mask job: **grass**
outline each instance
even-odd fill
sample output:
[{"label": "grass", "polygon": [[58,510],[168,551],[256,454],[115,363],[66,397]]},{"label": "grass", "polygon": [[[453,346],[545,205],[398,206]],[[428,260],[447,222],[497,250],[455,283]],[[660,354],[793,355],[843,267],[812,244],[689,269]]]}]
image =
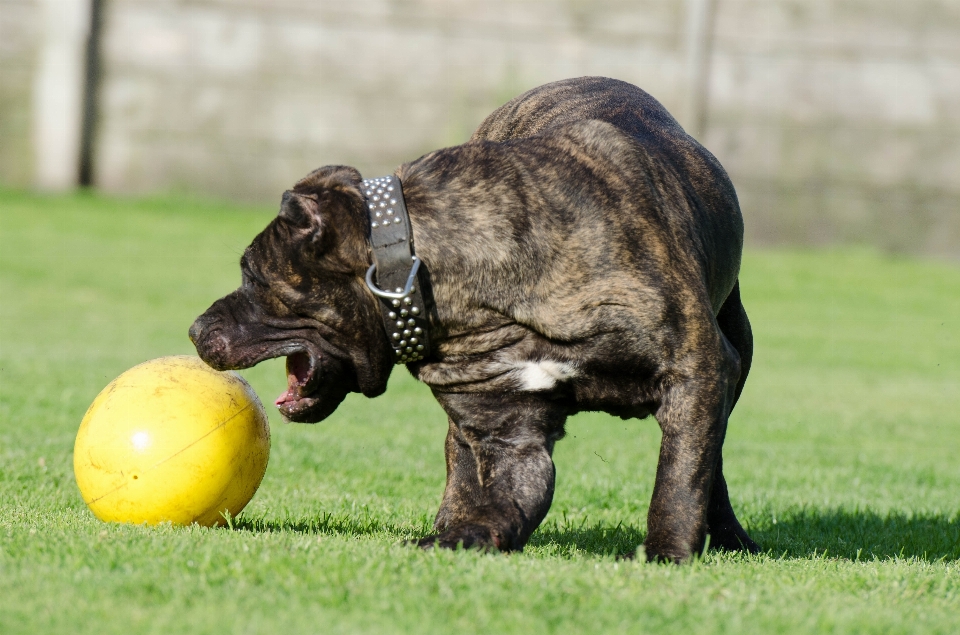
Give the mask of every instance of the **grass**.
[{"label": "grass", "polygon": [[[315,426],[282,423],[272,414],[273,449],[267,474],[254,500],[230,529],[124,526],[99,523],[85,508],[72,477],[72,440],[87,405],[110,379],[141,360],[192,351],[185,333],[194,316],[238,283],[238,254],[272,212],[187,200],[120,200],[87,194],[52,198],[0,190],[0,629],[1,633],[547,633],[957,633],[960,629],[960,272],[956,265],[901,259],[863,250],[748,252],[741,285],[756,334],[756,361],[725,443],[725,470],[738,514],[765,552],[758,556],[710,554],[688,566],[651,565],[614,558],[642,542],[660,439],[654,420],[624,422],[604,415],[575,416],[556,452],[558,491],[552,510],[524,553],[505,556],[460,551],[424,553],[400,544],[426,531],[442,494],[445,417],[426,389],[398,368],[386,395],[373,401],[352,394],[331,419]],[[282,362],[274,361],[244,373],[267,403],[283,386]]]}]

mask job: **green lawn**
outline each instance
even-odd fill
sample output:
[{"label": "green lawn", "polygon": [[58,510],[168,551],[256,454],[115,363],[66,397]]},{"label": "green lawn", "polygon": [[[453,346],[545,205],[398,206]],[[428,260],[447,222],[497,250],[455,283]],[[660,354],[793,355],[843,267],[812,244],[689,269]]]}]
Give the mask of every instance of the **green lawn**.
[{"label": "green lawn", "polygon": [[[729,430],[724,465],[736,510],[765,553],[754,557],[711,554],[688,566],[653,565],[614,558],[642,542],[660,437],[655,420],[625,422],[603,415],[578,415],[556,451],[557,493],[552,510],[524,554],[423,553],[401,543],[426,531],[442,495],[445,416],[425,389],[399,368],[381,399],[351,396],[329,420],[316,426],[281,423],[273,412],[271,462],[260,490],[232,530],[106,525],[86,510],[72,476],[74,433],[87,406],[109,379],[146,358],[193,352],[185,333],[194,316],[239,282],[238,254],[273,212],[185,200],[120,200],[87,195],[48,198],[0,190],[0,633],[540,633],[955,633],[960,632],[960,267],[855,250],[749,252],[740,281],[757,340],[753,370]],[[284,388],[282,360],[244,373],[267,403]]]}]

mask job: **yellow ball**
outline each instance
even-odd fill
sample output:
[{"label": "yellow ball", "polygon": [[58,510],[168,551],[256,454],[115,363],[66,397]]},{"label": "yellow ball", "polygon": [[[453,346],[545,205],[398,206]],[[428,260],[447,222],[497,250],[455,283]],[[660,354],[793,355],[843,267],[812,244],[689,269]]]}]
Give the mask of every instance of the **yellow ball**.
[{"label": "yellow ball", "polygon": [[236,516],[252,497],[266,472],[270,443],[268,420],[258,397],[246,381],[232,372],[217,372],[194,356],[168,356],[148,361],[121,374],[97,396],[81,422],[74,449],[74,470],[81,495],[94,514],[103,521],[155,524],[166,521],[179,525],[195,523],[206,526],[224,524],[223,511]]}]

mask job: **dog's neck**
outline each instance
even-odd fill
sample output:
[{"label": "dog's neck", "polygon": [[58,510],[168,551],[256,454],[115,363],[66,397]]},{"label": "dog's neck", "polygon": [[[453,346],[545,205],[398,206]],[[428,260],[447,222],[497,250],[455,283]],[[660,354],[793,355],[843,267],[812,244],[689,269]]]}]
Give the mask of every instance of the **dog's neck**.
[{"label": "dog's neck", "polygon": [[394,363],[401,364],[420,361],[430,353],[427,316],[423,293],[423,277],[419,273],[420,263],[414,252],[412,227],[403,196],[400,180],[393,175],[371,179],[364,179],[361,186],[370,220],[373,263],[367,273],[366,279],[368,287],[377,296],[388,339],[394,351]]}]

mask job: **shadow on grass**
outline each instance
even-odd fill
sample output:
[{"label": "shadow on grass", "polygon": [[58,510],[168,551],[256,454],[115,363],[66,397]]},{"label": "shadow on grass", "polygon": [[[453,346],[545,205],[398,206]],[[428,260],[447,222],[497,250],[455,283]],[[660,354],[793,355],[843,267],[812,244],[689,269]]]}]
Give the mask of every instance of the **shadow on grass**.
[{"label": "shadow on grass", "polygon": [[[852,560],[863,559],[914,558],[930,562],[960,560],[960,512],[952,514],[910,514],[900,513],[880,514],[869,511],[843,510],[801,510],[761,525],[755,524],[748,532],[766,554],[779,559],[803,559],[825,556]],[[623,555],[634,551],[642,542],[646,532],[634,525],[605,526],[599,524],[574,526],[566,524],[542,527],[531,538],[530,545],[572,554],[577,551],[597,555]]]},{"label": "shadow on grass", "polygon": [[[960,512],[951,515],[890,513],[883,515],[868,511],[826,510],[800,510],[762,524],[754,523],[748,532],[764,552],[777,559],[805,559],[813,557],[830,557],[854,560],[862,559],[913,558],[930,562],[960,560]],[[418,538],[430,533],[431,521],[425,516],[411,523],[385,522],[373,516],[324,513],[313,517],[295,518],[238,517],[231,522],[232,530],[267,533],[282,532],[362,538],[385,538],[400,541]],[[544,525],[534,533],[529,542],[530,548],[570,555],[584,553],[596,556],[622,556],[632,553],[642,544],[645,533],[639,525],[572,524],[564,522]]]},{"label": "shadow on grass", "polygon": [[[880,514],[869,511],[843,510],[803,510],[785,515],[774,524],[772,520],[762,525],[754,525],[748,533],[772,558],[801,559],[824,556],[854,560],[863,559],[914,558],[930,562],[960,560],[960,512],[952,514],[910,514],[900,513]],[[596,555],[623,555],[631,552],[641,544],[646,532],[633,525],[611,527],[598,524],[590,526],[548,526],[536,531],[529,544],[547,548],[554,544],[561,552],[580,551]]]},{"label": "shadow on grass", "polygon": [[[406,523],[391,523],[366,515],[354,516],[347,514],[322,513],[312,517],[290,518],[249,517],[243,514],[229,521],[230,530],[245,532],[266,533],[290,532],[304,534],[362,538],[391,538],[401,541],[420,538],[432,533],[432,520],[425,516],[417,521]],[[578,551],[600,556],[611,555],[623,555],[634,552],[642,542],[643,534],[638,527],[621,525],[610,527],[598,523],[592,526],[565,524],[562,528],[555,525],[543,526],[536,531],[529,542],[529,546],[572,554]]]},{"label": "shadow on grass", "polygon": [[299,518],[275,518],[238,516],[230,522],[230,528],[236,531],[244,531],[261,533],[290,532],[303,534],[354,537],[395,537],[398,541],[419,537],[426,534],[429,528],[429,522],[424,516],[419,523],[390,523],[367,515],[355,516],[344,514],[322,513],[316,516]]},{"label": "shadow on grass", "polygon": [[926,561],[960,560],[960,511],[951,515],[890,513],[881,515],[870,511],[844,510],[802,510],[765,523],[750,529],[750,536],[772,557],[801,558],[823,555],[854,560],[893,557],[915,558]]},{"label": "shadow on grass", "polygon": [[618,524],[614,527],[600,523],[575,525],[564,523],[560,525],[550,524],[541,527],[530,537],[529,546],[571,555],[578,552],[599,556],[624,556],[634,553],[643,540],[645,533],[639,526]]}]

